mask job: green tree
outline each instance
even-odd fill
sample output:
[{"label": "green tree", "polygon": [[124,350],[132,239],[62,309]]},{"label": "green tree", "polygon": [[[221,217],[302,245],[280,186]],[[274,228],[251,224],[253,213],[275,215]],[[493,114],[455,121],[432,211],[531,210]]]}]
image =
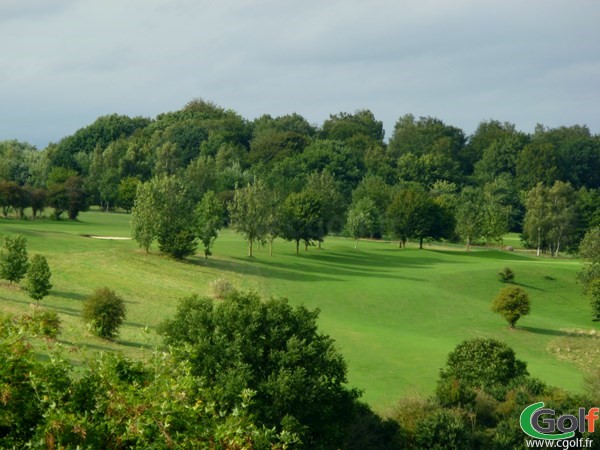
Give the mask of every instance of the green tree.
[{"label": "green tree", "polygon": [[392,188],[381,176],[375,175],[366,175],[360,182],[356,188],[352,193],[352,204],[356,204],[363,199],[370,199],[376,207],[376,211],[373,217],[373,225],[372,232],[369,236],[375,238],[381,238],[385,231],[385,219],[386,211],[389,206],[392,196]]},{"label": "green tree", "polygon": [[553,252],[553,256],[558,256],[560,249],[571,244],[575,236],[577,217],[578,216],[575,192],[571,185],[557,180],[548,192],[548,199],[550,203],[549,211],[551,224],[548,236]]},{"label": "green tree", "polygon": [[480,388],[488,391],[496,386],[505,386],[515,379],[527,375],[526,364],[522,361],[517,359],[513,350],[504,343],[494,339],[486,338],[476,338],[469,340],[465,340],[460,344],[448,355],[446,364],[440,373],[440,382],[451,380],[462,382],[469,388]]},{"label": "green tree", "polygon": [[360,110],[352,114],[342,112],[338,114],[334,114],[330,115],[329,119],[325,120],[322,127],[322,136],[326,139],[345,141],[357,136],[365,136],[375,142],[383,142],[384,134],[383,122],[376,120],[374,114],[369,110]]},{"label": "green tree", "polygon": [[578,278],[584,287],[584,291],[588,292],[595,279],[600,279],[600,225],[587,231],[584,237],[579,244],[579,251],[580,257],[584,259],[585,263],[582,269],[578,274]]},{"label": "green tree", "polygon": [[348,212],[346,224],[346,229],[351,236],[355,239],[355,248],[357,248],[359,238],[363,237],[367,237],[372,235],[375,222],[375,217],[377,213],[374,202],[366,197],[352,204]]},{"label": "green tree", "polygon": [[254,242],[260,242],[264,240],[267,232],[267,220],[269,215],[268,200],[268,191],[265,184],[260,180],[255,180],[254,184],[249,184],[245,187],[240,189],[236,189],[233,201],[229,206],[231,223],[234,229],[245,237],[248,243],[248,256],[253,257],[253,246]]},{"label": "green tree", "polygon": [[498,192],[496,183],[486,183],[483,189],[483,199],[481,214],[481,229],[482,235],[485,239],[487,245],[491,242],[499,242],[501,248],[504,235],[509,232],[509,222],[511,209],[509,205],[504,204],[502,194]]},{"label": "green tree", "polygon": [[203,197],[196,209],[196,234],[203,246],[205,260],[211,253],[211,248],[215,241],[222,226],[223,220],[223,209],[221,204],[212,191],[208,191]]},{"label": "green tree", "polygon": [[131,233],[133,238],[138,244],[142,248],[148,253],[150,247],[157,236],[158,230],[158,221],[160,220],[159,213],[160,215],[159,206],[154,191],[150,183],[143,183],[138,186],[132,210],[131,225]]},{"label": "green tree", "polygon": [[525,190],[530,190],[539,183],[549,186],[559,177],[558,163],[555,146],[549,143],[533,142],[524,147],[517,157],[516,166],[516,182],[520,189]]},{"label": "green tree", "polygon": [[137,189],[140,184],[139,178],[135,177],[126,177],[119,182],[117,200],[117,206],[125,209],[129,214],[134,206],[136,194]]},{"label": "green tree", "polygon": [[466,244],[466,250],[469,251],[471,244],[482,236],[484,232],[482,212],[483,208],[483,196],[481,190],[473,187],[465,187],[461,192],[458,199],[456,210],[456,233]]},{"label": "green tree", "polygon": [[304,242],[306,251],[313,241],[318,241],[323,238],[322,215],[322,205],[321,198],[313,192],[307,191],[301,191],[303,192],[290,194],[284,202],[281,208],[281,234],[284,239],[296,242],[296,254],[299,254],[299,245],[301,241]]},{"label": "green tree", "polygon": [[159,248],[162,252],[171,256],[176,259],[182,259],[194,253],[197,246],[195,232],[193,203],[187,190],[181,181],[174,177],[153,178],[150,182],[138,186],[134,208],[132,212],[132,237],[147,251],[155,238],[158,242]]},{"label": "green tree", "polygon": [[419,248],[422,249],[424,239],[429,238],[437,239],[447,237],[451,234],[454,223],[449,210],[436,201],[426,191],[410,188],[401,188],[395,193],[387,210],[387,219],[390,232],[400,241],[400,245],[404,246],[407,238],[414,238],[419,240]]},{"label": "green tree", "polygon": [[417,121],[411,113],[399,118],[395,125],[393,133],[389,143],[389,150],[391,155],[396,158],[409,153],[419,156],[429,153],[443,154],[460,163],[463,171],[470,174],[473,162],[465,153],[465,137],[463,131],[456,127],[448,125],[436,118],[430,117],[420,117]]},{"label": "green tree", "polygon": [[21,235],[17,235],[13,236],[5,236],[3,246],[0,252],[0,278],[8,280],[11,284],[14,282],[19,282],[26,274],[29,266],[27,248],[27,239]]},{"label": "green tree", "polygon": [[48,295],[51,288],[52,288],[52,284],[50,283],[51,273],[48,263],[45,257],[36,253],[31,259],[24,284],[24,288],[28,293],[30,297],[38,302]]},{"label": "green tree", "polygon": [[[305,188],[304,190],[319,198],[321,205],[321,216],[320,221],[323,229],[322,232],[323,237],[332,232],[339,232],[343,227],[343,220],[345,209],[345,202],[341,192],[339,184],[335,179],[327,170],[320,173],[314,173],[308,176]],[[319,249],[322,241],[318,240]]]},{"label": "green tree", "polygon": [[112,290],[106,287],[96,289],[85,301],[82,310],[82,317],[91,327],[91,329],[96,335],[105,339],[112,339],[118,335],[118,330],[124,321],[126,313],[126,309],[124,300]]},{"label": "green tree", "polygon": [[527,193],[526,204],[526,213],[523,226],[523,230],[529,239],[533,240],[537,248],[537,256],[540,255],[542,247],[546,240],[551,225],[550,206],[548,189],[540,182]]},{"label": "green tree", "polygon": [[507,286],[501,290],[492,303],[492,310],[505,318],[509,324],[510,328],[514,328],[518,320],[530,312],[530,301],[529,296],[525,290],[517,286]]},{"label": "green tree", "polygon": [[235,406],[243,389],[251,389],[256,393],[249,408],[259,424],[280,430],[297,430],[306,448],[337,448],[351,419],[353,402],[358,396],[358,391],[346,388],[346,365],[342,357],[335,349],[331,338],[317,330],[318,311],[310,311],[303,306],[291,307],[285,299],[270,299],[263,302],[256,294],[234,293],[220,302],[215,302],[210,298],[188,297],[180,302],[175,317],[160,325],[166,344],[177,347],[179,358],[190,361],[194,375],[201,377],[212,391],[217,404],[228,409]]}]

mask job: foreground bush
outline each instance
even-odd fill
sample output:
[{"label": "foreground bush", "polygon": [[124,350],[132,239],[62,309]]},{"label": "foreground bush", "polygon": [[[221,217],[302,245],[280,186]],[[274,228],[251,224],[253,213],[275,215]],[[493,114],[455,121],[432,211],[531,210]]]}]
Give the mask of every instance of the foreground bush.
[{"label": "foreground bush", "polygon": [[60,332],[61,322],[56,312],[52,311],[45,311],[37,308],[32,314],[26,314],[20,317],[18,321],[24,328],[35,336],[42,336],[53,339],[57,337]]},{"label": "foreground bush", "polygon": [[125,304],[122,298],[108,288],[104,287],[98,289],[90,296],[85,301],[82,314],[84,319],[90,326],[93,333],[100,337],[107,339],[112,339],[118,335],[118,330],[124,321],[126,312]]},{"label": "foreground bush", "polygon": [[257,427],[248,411],[248,405],[252,405],[252,392],[244,390],[231,410],[219,409],[208,400],[209,395],[198,379],[191,376],[189,364],[174,361],[169,354],[156,353],[143,365],[112,354],[102,354],[85,360],[83,370],[75,374],[71,366],[56,354],[52,354],[48,362],[38,362],[28,338],[11,318],[0,317],[0,448],[58,449],[63,448],[116,449],[134,448],[171,449],[282,449],[295,442],[295,437],[288,434],[276,435],[273,431]]},{"label": "foreground bush", "polygon": [[360,395],[357,391],[346,387],[346,365],[341,354],[337,352],[330,337],[319,332],[316,323],[319,312],[289,305],[285,299],[271,299],[263,301],[254,293],[233,293],[220,302],[214,302],[212,298],[192,296],[181,301],[174,318],[165,322],[160,328],[166,344],[176,347],[182,361],[189,360],[194,374],[202,378],[212,389],[216,403],[229,410],[237,402],[241,392],[248,388],[257,393],[249,409],[261,425],[291,432],[300,436],[307,448],[336,448],[340,446],[354,417],[354,401]]}]

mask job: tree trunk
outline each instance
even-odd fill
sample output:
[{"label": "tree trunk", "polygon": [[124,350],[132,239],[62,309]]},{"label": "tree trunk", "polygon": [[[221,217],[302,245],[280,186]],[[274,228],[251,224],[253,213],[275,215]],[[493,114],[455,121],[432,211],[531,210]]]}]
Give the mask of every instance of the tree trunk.
[{"label": "tree trunk", "polygon": [[470,249],[470,236],[467,237],[466,246],[466,251],[468,252]]},{"label": "tree trunk", "polygon": [[398,247],[398,248],[402,248],[403,244],[402,246],[403,243],[402,240],[399,240]]},{"label": "tree trunk", "polygon": [[299,239],[297,239],[296,242],[296,253],[298,256],[299,252]]},{"label": "tree trunk", "polygon": [[354,248],[357,249],[358,241],[358,239],[355,240],[355,244]]},{"label": "tree trunk", "polygon": [[538,228],[537,252],[536,255],[537,256],[539,257],[540,255],[541,237],[541,230]]},{"label": "tree trunk", "polygon": [[305,251],[309,250],[308,249],[308,242],[306,241],[304,242],[305,246]]},{"label": "tree trunk", "polygon": [[319,239],[318,244],[318,249],[321,249],[321,243],[322,243]]},{"label": "tree trunk", "polygon": [[253,255],[253,240],[251,239],[249,239],[249,257],[252,257]]},{"label": "tree trunk", "polygon": [[423,237],[419,238],[419,249],[423,249],[423,238],[421,238]]},{"label": "tree trunk", "polygon": [[272,256],[273,243],[272,239],[270,242],[269,240],[269,256]]}]

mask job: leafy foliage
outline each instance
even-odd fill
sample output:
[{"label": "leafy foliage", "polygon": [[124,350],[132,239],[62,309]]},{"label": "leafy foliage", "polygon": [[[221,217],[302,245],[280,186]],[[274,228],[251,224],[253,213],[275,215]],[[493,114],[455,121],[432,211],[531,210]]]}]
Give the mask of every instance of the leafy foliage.
[{"label": "leafy foliage", "polygon": [[446,365],[440,373],[440,383],[449,380],[457,380],[470,388],[490,389],[498,385],[508,385],[511,381],[527,374],[525,363],[517,359],[513,350],[505,344],[494,339],[477,338],[464,341],[455,348],[448,356]]},{"label": "leafy foliage", "polygon": [[196,208],[195,214],[196,216],[196,234],[203,246],[205,258],[211,255],[211,248],[218,235],[219,230],[222,226],[223,220],[223,209],[221,204],[216,198],[214,192],[209,191],[203,196],[202,200]]},{"label": "leafy foliage", "polygon": [[29,339],[11,318],[0,316],[0,387],[2,385],[0,407],[0,448],[96,448],[111,449],[134,448],[204,448],[227,449],[263,448],[282,449],[298,443],[296,437],[288,433],[277,434],[270,430],[256,426],[247,408],[252,404],[252,392],[244,390],[231,410],[219,409],[210,400],[209,393],[199,380],[191,375],[189,363],[174,360],[168,353],[155,353],[144,363],[130,361],[118,355],[107,353],[98,354],[85,360],[83,370],[78,373],[58,354],[52,353],[49,361],[43,363],[37,359]]},{"label": "leafy foliage", "polygon": [[342,357],[335,349],[331,338],[317,331],[316,321],[319,311],[310,311],[303,307],[291,307],[286,300],[271,299],[263,301],[254,293],[233,293],[217,304],[212,299],[194,296],[181,300],[174,318],[165,322],[161,327],[166,344],[178,347],[181,360],[189,360],[194,374],[201,377],[213,390],[214,400],[223,407],[231,408],[242,391],[248,388],[256,392],[253,403],[249,409],[261,425],[298,433],[306,446],[312,448],[331,447],[343,437],[345,428],[351,419],[352,405],[359,392],[346,388],[346,365]]},{"label": "leafy foliage", "polygon": [[51,273],[49,266],[45,257],[41,255],[35,254],[31,259],[24,284],[24,288],[32,299],[39,301],[49,294],[50,289],[52,288],[52,284],[50,283]]},{"label": "leafy foliage", "polygon": [[498,277],[501,282],[507,283],[511,283],[514,281],[515,275],[514,271],[510,268],[508,267],[503,268],[498,274]]},{"label": "leafy foliage", "polygon": [[506,319],[512,329],[518,320],[523,316],[529,314],[530,310],[530,301],[527,292],[518,286],[509,286],[502,289],[492,303],[492,310],[501,315]]},{"label": "leafy foliage", "polygon": [[105,339],[112,339],[118,335],[118,330],[124,321],[126,312],[125,304],[122,298],[108,288],[104,287],[98,289],[86,299],[83,306],[82,315],[83,319],[90,325],[92,331],[97,335]]},{"label": "leafy foliage", "polygon": [[26,250],[27,240],[23,235],[17,235],[13,236],[5,236],[2,249],[0,251],[0,278],[8,280],[11,284],[14,282],[19,282],[26,274],[29,266],[27,248]]}]

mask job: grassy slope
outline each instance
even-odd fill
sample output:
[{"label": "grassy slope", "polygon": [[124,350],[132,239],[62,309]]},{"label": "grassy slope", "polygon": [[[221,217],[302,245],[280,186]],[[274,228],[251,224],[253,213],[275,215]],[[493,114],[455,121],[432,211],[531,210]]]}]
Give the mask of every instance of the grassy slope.
[{"label": "grassy slope", "polygon": [[[119,350],[136,357],[159,342],[154,333],[143,333],[145,325],[151,330],[164,318],[172,314],[180,297],[194,293],[209,293],[209,281],[225,276],[240,288],[257,290],[267,295],[287,296],[291,302],[321,309],[320,325],[322,330],[332,335],[349,363],[351,384],[365,389],[364,398],[380,410],[390,406],[404,393],[413,390],[427,394],[432,392],[439,369],[444,363],[446,355],[463,339],[479,336],[494,337],[506,341],[529,366],[530,372],[552,384],[571,390],[580,390],[582,374],[573,364],[559,360],[546,350],[550,344],[565,335],[564,330],[598,328],[589,319],[589,306],[574,281],[580,263],[574,260],[537,259],[523,254],[489,251],[464,252],[437,248],[400,250],[392,243],[362,242],[354,249],[354,241],[339,238],[326,240],[323,250],[312,249],[296,257],[293,244],[276,241],[274,257],[261,249],[252,260],[245,256],[246,246],[238,235],[225,230],[217,241],[213,256],[206,265],[200,257],[186,263],[177,263],[155,254],[146,255],[131,241],[104,241],[86,238],[79,235],[129,236],[128,215],[90,212],[82,215],[79,223],[0,221],[0,233],[22,233],[28,238],[30,253],[41,253],[48,257],[53,274],[54,290],[42,303],[61,314],[64,324],[62,343],[85,345],[88,349]],[[79,318],[82,300],[94,288],[106,285],[125,296],[128,308],[128,320],[117,343],[108,343],[88,335]],[[516,281],[528,290],[532,299],[532,314],[521,321],[517,330],[509,330],[499,317],[490,312],[490,301],[503,285],[496,280],[496,272],[508,264],[517,274]],[[2,310],[25,312],[31,304],[25,293],[5,285],[0,290]]]}]

